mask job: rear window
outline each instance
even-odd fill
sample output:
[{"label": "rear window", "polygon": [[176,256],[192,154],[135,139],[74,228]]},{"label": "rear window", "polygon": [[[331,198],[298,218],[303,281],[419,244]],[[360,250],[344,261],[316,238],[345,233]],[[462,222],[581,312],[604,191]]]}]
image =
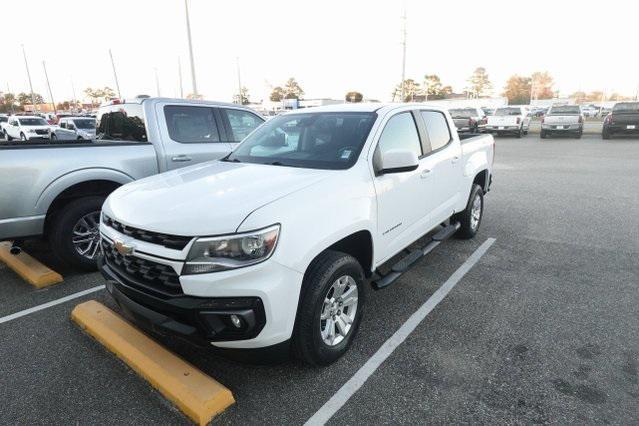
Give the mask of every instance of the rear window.
[{"label": "rear window", "polygon": [[549,110],[549,115],[578,115],[582,112],[581,111],[579,106],[554,106]]},{"label": "rear window", "polygon": [[147,138],[142,105],[138,104],[124,104],[122,105],[115,105],[101,108],[98,114],[98,119],[96,124],[97,130],[96,139],[104,141],[112,140],[134,142],[147,142]]},{"label": "rear window", "polygon": [[522,114],[521,109],[519,108],[499,108],[495,111],[494,115],[497,116],[517,116]]},{"label": "rear window", "polygon": [[450,109],[449,112],[453,118],[469,118],[476,117],[477,115],[477,111],[471,108],[466,108],[464,109]]},{"label": "rear window", "polygon": [[0,116],[0,122],[8,122],[8,117]]},{"label": "rear window", "polygon": [[613,112],[639,112],[639,102],[633,102],[631,103],[620,103],[616,104],[613,108]]}]

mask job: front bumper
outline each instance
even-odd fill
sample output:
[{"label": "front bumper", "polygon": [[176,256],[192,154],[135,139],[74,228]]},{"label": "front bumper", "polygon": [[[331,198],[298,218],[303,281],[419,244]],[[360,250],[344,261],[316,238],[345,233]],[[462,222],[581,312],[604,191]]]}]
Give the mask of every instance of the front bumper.
[{"label": "front bumper", "polygon": [[[270,347],[289,340],[293,331],[302,279],[302,275],[271,260],[248,268],[205,274],[179,276],[181,291],[174,294],[156,290],[146,283],[120,269],[117,265],[113,266],[101,259],[98,263],[101,271],[107,282],[107,289],[127,316],[143,327],[162,334],[175,335],[200,345],[209,344],[216,347],[245,349]],[[240,318],[242,328],[238,330],[234,326],[231,315],[235,315]]]}]

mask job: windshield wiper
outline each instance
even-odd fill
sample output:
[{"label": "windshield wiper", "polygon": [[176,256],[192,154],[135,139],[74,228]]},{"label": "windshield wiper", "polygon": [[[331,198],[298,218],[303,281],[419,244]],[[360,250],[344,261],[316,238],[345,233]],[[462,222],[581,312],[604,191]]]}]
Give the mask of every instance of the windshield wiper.
[{"label": "windshield wiper", "polygon": [[242,162],[238,159],[237,158],[229,159],[228,155],[227,157],[224,157],[221,161],[229,162],[240,163]]}]

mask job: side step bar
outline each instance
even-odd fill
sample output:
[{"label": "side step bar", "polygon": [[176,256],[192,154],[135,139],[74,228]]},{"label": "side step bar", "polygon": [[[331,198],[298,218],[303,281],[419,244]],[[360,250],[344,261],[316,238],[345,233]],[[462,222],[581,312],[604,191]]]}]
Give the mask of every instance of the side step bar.
[{"label": "side step bar", "polygon": [[387,287],[393,283],[405,272],[409,269],[423,257],[429,253],[443,241],[451,237],[460,227],[460,223],[457,222],[446,226],[434,235],[429,243],[422,248],[418,248],[413,250],[407,255],[392,266],[390,272],[384,275],[377,273],[373,276],[372,284],[373,288],[377,290]]}]

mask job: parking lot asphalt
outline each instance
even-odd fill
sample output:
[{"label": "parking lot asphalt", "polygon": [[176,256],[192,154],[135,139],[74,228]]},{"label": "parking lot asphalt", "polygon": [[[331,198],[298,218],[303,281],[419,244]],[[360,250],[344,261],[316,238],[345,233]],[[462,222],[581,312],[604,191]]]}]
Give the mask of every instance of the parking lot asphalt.
[{"label": "parking lot asphalt", "polygon": [[[581,140],[557,138],[543,140],[532,134],[521,139],[497,138],[494,184],[487,198],[482,228],[474,241],[448,240],[388,289],[369,293],[363,324],[350,353],[329,368],[311,369],[293,361],[274,366],[252,366],[220,358],[204,350],[162,337],[161,342],[232,390],[238,403],[213,421],[220,424],[301,424],[311,417],[451,275],[488,237],[497,239],[484,256],[331,419],[333,424],[388,423],[603,423],[630,424],[639,422],[639,267],[639,139],[604,140],[587,134]],[[114,307],[103,290],[87,296],[0,324],[0,392],[2,420],[7,423],[92,423],[187,424],[188,420],[138,376],[69,320],[70,311],[79,302],[93,298]],[[37,292],[0,264],[0,317],[103,284],[98,274],[81,274],[64,271],[65,283]],[[44,246],[35,243],[29,249],[52,264]]]}]

